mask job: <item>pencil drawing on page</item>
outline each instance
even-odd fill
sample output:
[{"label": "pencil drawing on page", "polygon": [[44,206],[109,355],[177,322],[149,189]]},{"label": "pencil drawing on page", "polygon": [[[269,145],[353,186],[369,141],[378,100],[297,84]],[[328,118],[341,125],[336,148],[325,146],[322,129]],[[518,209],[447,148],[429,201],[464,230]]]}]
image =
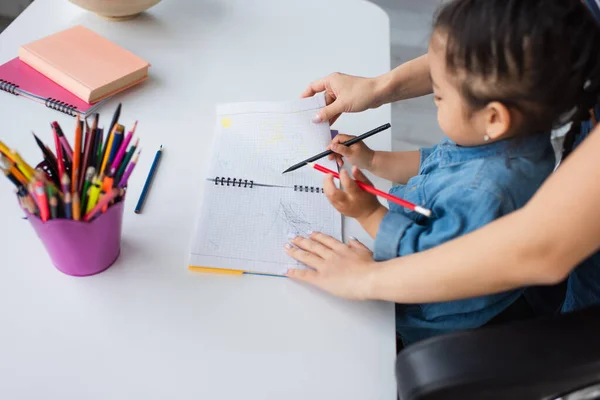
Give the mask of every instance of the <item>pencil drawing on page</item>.
[{"label": "pencil drawing on page", "polygon": [[281,224],[285,227],[286,233],[299,234],[304,234],[310,231],[317,231],[323,229],[310,222],[307,217],[303,214],[298,204],[281,199],[275,215],[275,217],[270,227],[266,232],[269,232],[276,226]]}]

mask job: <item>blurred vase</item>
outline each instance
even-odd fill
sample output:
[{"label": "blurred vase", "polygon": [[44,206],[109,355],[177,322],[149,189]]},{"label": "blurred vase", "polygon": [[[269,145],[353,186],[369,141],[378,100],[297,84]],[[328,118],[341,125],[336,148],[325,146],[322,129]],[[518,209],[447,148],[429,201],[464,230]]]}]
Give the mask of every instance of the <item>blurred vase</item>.
[{"label": "blurred vase", "polygon": [[92,12],[104,18],[115,20],[126,20],[134,18],[144,11],[159,3],[162,0],[68,0],[72,3],[84,9]]}]

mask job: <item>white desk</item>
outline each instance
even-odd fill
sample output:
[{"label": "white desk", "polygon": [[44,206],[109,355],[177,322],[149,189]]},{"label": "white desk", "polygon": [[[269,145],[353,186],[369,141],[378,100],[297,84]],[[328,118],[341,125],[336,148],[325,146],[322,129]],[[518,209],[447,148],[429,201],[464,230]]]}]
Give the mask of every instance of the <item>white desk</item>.
[{"label": "white desk", "polygon": [[[343,301],[286,279],[245,276],[233,277],[190,273],[186,268],[187,251],[201,188],[198,180],[204,175],[214,126],[214,107],[217,102],[290,99],[297,96],[309,81],[336,70],[370,77],[389,70],[389,20],[383,11],[368,2],[343,0],[190,0],[166,0],[136,21],[117,23],[102,20],[62,0],[37,0],[0,37],[0,63],[15,56],[19,45],[80,23],[129,49],[151,62],[151,81],[116,98],[101,110],[106,125],[118,100],[123,102],[122,122],[140,119],[138,130],[145,152],[130,183],[121,256],[116,265],[100,275],[86,278],[71,278],[54,269],[32,229],[21,217],[8,183],[0,180],[0,398],[5,399],[308,399],[395,399],[393,306],[389,304]],[[31,161],[41,158],[29,131],[33,130],[50,142],[49,122],[56,119],[70,132],[72,120],[32,102],[0,93],[0,137]],[[337,128],[359,134],[390,120],[389,106],[373,111],[341,118]],[[165,153],[143,215],[135,215],[132,210],[158,145],[165,145]],[[375,136],[369,143],[377,148],[390,149],[388,133]],[[364,238],[354,224],[346,232]],[[327,34],[336,44],[324,45],[320,40]]]}]

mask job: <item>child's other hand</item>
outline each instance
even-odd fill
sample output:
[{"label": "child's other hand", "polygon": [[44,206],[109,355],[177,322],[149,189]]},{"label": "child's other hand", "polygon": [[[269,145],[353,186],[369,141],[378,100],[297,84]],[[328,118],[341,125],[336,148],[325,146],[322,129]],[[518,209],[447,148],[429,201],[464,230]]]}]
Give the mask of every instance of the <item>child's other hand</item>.
[{"label": "child's other hand", "polygon": [[370,169],[375,152],[368,147],[363,142],[359,142],[347,147],[341,144],[342,143],[354,138],[356,136],[352,136],[343,134],[337,134],[327,148],[337,153],[329,156],[330,161],[335,158],[338,165],[341,167],[344,162],[342,157],[346,158],[351,164],[361,169]]},{"label": "child's other hand", "polygon": [[[330,175],[325,178],[324,187],[324,191],[331,204],[341,213],[346,216],[358,219],[366,218],[374,214],[374,212],[383,207],[375,196],[361,189],[353,179],[349,175],[345,169],[340,172],[340,179],[343,190],[338,189],[335,185],[333,176]],[[356,180],[371,185],[373,185],[357,167],[353,167],[352,173]]]}]

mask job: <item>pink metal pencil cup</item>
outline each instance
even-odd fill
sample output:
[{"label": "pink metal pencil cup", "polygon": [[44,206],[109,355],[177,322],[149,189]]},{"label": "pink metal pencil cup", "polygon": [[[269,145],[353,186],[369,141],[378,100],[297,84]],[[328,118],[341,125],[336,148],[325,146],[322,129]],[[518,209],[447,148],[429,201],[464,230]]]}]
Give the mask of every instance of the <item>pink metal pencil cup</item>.
[{"label": "pink metal pencil cup", "polygon": [[28,219],[45,247],[53,263],[58,270],[68,275],[81,277],[97,274],[109,268],[119,257],[124,206],[124,199],[108,208],[106,212],[90,222],[77,221],[62,219],[50,220],[44,223],[38,216],[28,215]]}]

